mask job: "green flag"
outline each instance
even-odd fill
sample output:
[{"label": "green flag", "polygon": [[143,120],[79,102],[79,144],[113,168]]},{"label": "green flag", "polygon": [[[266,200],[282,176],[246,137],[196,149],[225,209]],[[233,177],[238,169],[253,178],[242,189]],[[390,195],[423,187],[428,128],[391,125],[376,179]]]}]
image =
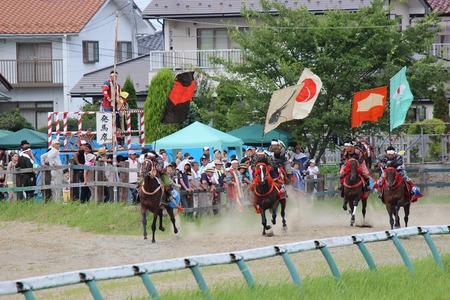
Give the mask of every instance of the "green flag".
[{"label": "green flag", "polygon": [[394,76],[390,80],[390,131],[404,123],[408,110],[411,105],[413,98],[414,98],[411,92],[409,84],[406,77],[406,65]]}]

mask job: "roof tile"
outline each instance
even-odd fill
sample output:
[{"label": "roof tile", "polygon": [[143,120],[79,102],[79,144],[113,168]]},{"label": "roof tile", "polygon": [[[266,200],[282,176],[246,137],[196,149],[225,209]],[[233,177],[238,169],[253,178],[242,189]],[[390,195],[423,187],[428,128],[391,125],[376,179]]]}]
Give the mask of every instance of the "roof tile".
[{"label": "roof tile", "polygon": [[15,0],[13,1],[2,1],[2,6],[0,10],[0,34],[47,34],[70,33],[79,33],[87,23],[106,1],[104,0]]},{"label": "roof tile", "polygon": [[433,12],[440,12],[445,14],[449,14],[450,12],[450,1],[448,0],[427,0],[428,3],[432,9]]}]

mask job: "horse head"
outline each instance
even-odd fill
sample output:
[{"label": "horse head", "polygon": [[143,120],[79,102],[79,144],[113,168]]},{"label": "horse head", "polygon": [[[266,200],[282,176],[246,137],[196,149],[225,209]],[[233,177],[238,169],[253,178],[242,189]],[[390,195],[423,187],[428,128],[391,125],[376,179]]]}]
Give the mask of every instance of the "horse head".
[{"label": "horse head", "polygon": [[354,180],[358,175],[359,163],[357,159],[352,158],[347,161],[347,164],[349,168],[349,175],[351,180]]},{"label": "horse head", "polygon": [[385,174],[385,176],[386,186],[389,188],[393,188],[400,184],[402,179],[400,175],[398,173],[396,169],[392,167],[389,167],[384,170]]},{"label": "horse head", "polygon": [[260,184],[263,185],[267,182],[270,175],[268,173],[266,165],[263,163],[259,163],[256,165],[255,176],[258,177],[259,181]]},{"label": "horse head", "polygon": [[152,160],[150,159],[145,159],[141,167],[141,171],[144,178],[148,176],[153,177],[157,176],[156,175],[156,169],[154,168],[154,164]]}]

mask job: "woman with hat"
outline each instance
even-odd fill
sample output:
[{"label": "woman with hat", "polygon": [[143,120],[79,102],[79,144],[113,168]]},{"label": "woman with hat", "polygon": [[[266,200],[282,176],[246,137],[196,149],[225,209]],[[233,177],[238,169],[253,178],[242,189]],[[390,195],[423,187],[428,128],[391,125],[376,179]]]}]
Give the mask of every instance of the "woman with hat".
[{"label": "woman with hat", "polygon": [[[81,187],[81,191],[80,202],[83,203],[90,201],[90,200],[93,196],[94,192],[94,170],[89,169],[85,169],[83,172],[83,176],[84,180],[83,184],[87,186]],[[86,144],[84,147],[85,164],[84,165],[89,167],[95,165],[95,161],[96,157],[92,152],[93,152],[92,147],[90,144]],[[88,185],[87,187],[88,183],[90,183],[89,187]]]},{"label": "woman with hat", "polygon": [[238,168],[239,174],[240,172],[240,177],[242,186],[247,186],[251,184],[250,176],[248,172],[248,167],[245,163],[241,163]]}]

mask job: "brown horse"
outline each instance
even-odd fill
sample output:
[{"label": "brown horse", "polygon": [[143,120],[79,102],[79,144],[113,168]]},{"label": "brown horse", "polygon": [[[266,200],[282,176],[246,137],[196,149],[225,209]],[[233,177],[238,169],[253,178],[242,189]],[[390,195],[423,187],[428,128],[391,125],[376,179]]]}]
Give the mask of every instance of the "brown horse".
[{"label": "brown horse", "polygon": [[[405,226],[407,228],[408,224],[410,209],[410,203],[409,194],[406,183],[394,167],[389,167],[384,170],[384,175],[382,184],[381,188],[382,192],[382,200],[386,207],[389,217],[391,229],[400,227],[400,223],[399,210],[403,206],[405,214],[404,218]],[[395,218],[395,224],[393,223]]]},{"label": "brown horse", "polygon": [[146,229],[147,223],[147,212],[149,211],[153,213],[153,219],[151,228],[152,230],[152,243],[155,243],[155,237],[156,225],[158,217],[160,221],[159,228],[161,231],[165,231],[163,224],[163,205],[169,215],[174,228],[175,235],[178,231],[178,230],[175,224],[175,218],[172,208],[162,202],[164,195],[164,187],[156,176],[156,170],[153,169],[153,162],[150,160],[145,160],[143,163],[141,168],[144,179],[144,181],[138,193],[138,202],[140,200],[142,216],[142,222],[144,230],[144,239],[147,239],[147,233]]},{"label": "brown horse", "polygon": [[358,160],[352,158],[346,161],[346,168],[348,168],[348,172],[343,181],[343,195],[344,199],[343,208],[347,212],[347,204],[350,206],[348,211],[351,215],[350,227],[355,223],[355,214],[359,201],[362,201],[362,206],[363,224],[365,224],[365,219],[367,203],[368,193],[364,191],[364,180],[358,171],[359,167]]},{"label": "brown horse", "polygon": [[279,190],[275,183],[271,177],[268,169],[264,163],[260,163],[256,165],[255,174],[254,173],[255,179],[252,185],[252,189],[255,195],[255,201],[259,207],[261,215],[263,230],[262,235],[266,235],[266,230],[270,230],[272,226],[267,225],[267,221],[266,217],[265,212],[268,209],[272,212],[272,224],[275,225],[276,221],[278,206],[281,205],[281,213],[283,228],[287,226],[285,218],[286,198],[279,199],[278,192],[279,194]]}]

